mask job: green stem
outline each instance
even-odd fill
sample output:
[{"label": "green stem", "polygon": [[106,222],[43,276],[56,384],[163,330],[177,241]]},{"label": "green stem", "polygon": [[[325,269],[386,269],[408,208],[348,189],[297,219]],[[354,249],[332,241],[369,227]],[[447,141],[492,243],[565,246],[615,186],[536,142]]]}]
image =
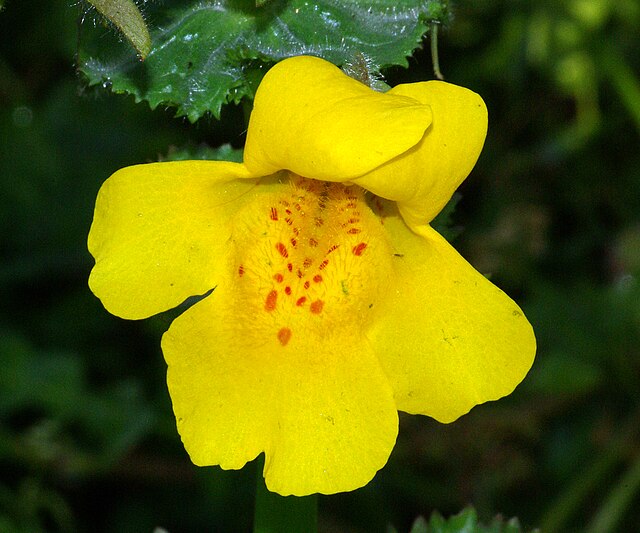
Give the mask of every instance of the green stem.
[{"label": "green stem", "polygon": [[540,530],[546,533],[552,533],[566,530],[566,525],[585,503],[589,497],[604,481],[634,448],[636,440],[638,421],[640,417],[640,410],[636,410],[626,421],[599,458],[593,461],[589,467],[585,469],[584,473],[573,482],[565,491],[555,498],[555,502],[542,518]]},{"label": "green stem", "polygon": [[438,28],[439,22],[434,21],[430,25],[430,44],[432,61],[434,73],[438,80],[443,80],[444,78],[440,69],[438,47]]},{"label": "green stem", "polygon": [[256,496],[255,504],[254,533],[313,533],[317,532],[317,494],[302,497],[290,496],[285,497],[269,491],[265,485],[262,473],[263,459],[258,462],[257,473]]},{"label": "green stem", "polygon": [[609,533],[618,530],[617,527],[625,512],[628,512],[632,506],[633,499],[640,490],[640,457],[639,457],[627,472],[626,472],[600,508],[587,531],[587,533]]}]

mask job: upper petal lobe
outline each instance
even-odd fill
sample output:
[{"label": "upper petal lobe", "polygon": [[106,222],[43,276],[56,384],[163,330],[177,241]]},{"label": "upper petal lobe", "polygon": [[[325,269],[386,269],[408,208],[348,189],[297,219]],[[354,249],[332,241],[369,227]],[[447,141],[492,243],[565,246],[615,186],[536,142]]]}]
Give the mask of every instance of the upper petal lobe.
[{"label": "upper petal lobe", "polygon": [[251,172],[258,175],[266,175],[282,169],[288,169],[299,175],[314,179],[343,182],[362,175],[406,151],[419,142],[432,119],[429,106],[409,96],[379,93],[346,75],[332,64],[315,57],[302,56],[285,60],[275,66],[267,73],[258,90],[249,124],[244,160]]}]

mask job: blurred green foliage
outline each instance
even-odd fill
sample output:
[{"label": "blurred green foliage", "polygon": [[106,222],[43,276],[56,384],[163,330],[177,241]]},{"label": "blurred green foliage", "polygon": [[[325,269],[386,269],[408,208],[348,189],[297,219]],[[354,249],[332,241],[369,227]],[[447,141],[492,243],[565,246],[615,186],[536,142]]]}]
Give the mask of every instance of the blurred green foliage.
[{"label": "blurred green foliage", "polygon": [[[529,376],[511,397],[476,409],[456,423],[444,426],[422,417],[402,417],[400,438],[389,463],[367,487],[355,492],[320,499],[321,530],[329,532],[409,530],[417,515],[429,516],[435,508],[448,517],[472,502],[484,524],[498,513],[518,517],[526,530],[539,526],[543,532],[610,532],[639,530],[640,475],[640,151],[640,5],[636,0],[484,1],[456,1],[453,23],[440,29],[441,68],[447,79],[482,93],[490,111],[490,133],[478,165],[460,191],[461,198],[451,220],[460,231],[454,243],[473,264],[519,301],[537,332],[539,356]],[[98,87],[90,88],[72,64],[78,47],[78,26],[89,31],[97,23],[83,4],[8,1],[0,15],[0,515],[0,532],[76,531],[141,532],[160,526],[171,532],[248,531],[252,520],[253,468],[235,472],[192,467],[179,441],[166,388],[159,338],[172,318],[171,313],[143,322],[124,322],[107,314],[85,285],[92,262],[85,245],[97,188],[112,172],[124,165],[167,158],[208,157],[210,148],[230,143],[225,152],[243,146],[245,112],[234,104],[223,108],[221,121],[205,118],[192,125],[169,109],[151,109]],[[431,77],[430,57],[419,51],[408,68],[385,70],[388,84]],[[116,32],[104,30],[102,39],[118,41]]]}]

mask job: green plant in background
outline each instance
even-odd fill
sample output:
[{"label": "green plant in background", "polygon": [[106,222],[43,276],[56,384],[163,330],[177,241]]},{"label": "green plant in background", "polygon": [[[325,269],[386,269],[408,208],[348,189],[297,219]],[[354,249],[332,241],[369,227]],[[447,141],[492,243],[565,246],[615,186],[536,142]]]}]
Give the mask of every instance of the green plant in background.
[{"label": "green plant in background", "polygon": [[[419,44],[423,30],[439,21],[441,63],[448,80],[482,94],[490,111],[488,141],[471,178],[461,188],[454,216],[450,205],[435,224],[478,269],[514,295],[535,327],[540,346],[536,366],[513,396],[473,411],[452,425],[439,425],[421,417],[400,417],[400,433],[388,465],[362,490],[319,498],[320,530],[383,531],[390,522],[400,531],[409,531],[416,516],[438,509],[447,517],[472,501],[484,527],[497,512],[519,517],[527,530],[612,532],[636,530],[640,488],[637,455],[640,421],[639,392],[637,250],[640,204],[637,95],[640,54],[638,5],[635,1],[525,2],[462,2],[441,17],[430,3],[385,11],[381,3],[368,4],[378,25],[361,47],[375,49],[381,42],[404,53],[385,33],[390,27],[405,39],[407,55]],[[84,245],[98,187],[116,169],[136,163],[160,160],[211,159],[240,161],[250,102],[266,70],[281,59],[269,32],[301,45],[287,2],[241,3],[216,4],[217,13],[204,13],[202,2],[136,2],[154,45],[143,63],[116,19],[105,18],[88,4],[5,2],[0,17],[0,286],[1,357],[7,369],[0,379],[0,531],[149,531],[158,525],[170,531],[247,530],[251,528],[255,464],[231,474],[215,468],[193,469],[176,434],[156,340],[184,307],[136,324],[110,319],[85,288],[92,262]],[[431,61],[419,49],[413,58],[374,62],[390,86],[423,80],[431,73]],[[183,39],[206,20],[231,22],[204,37],[244,44],[226,56],[194,57]],[[181,85],[179,76],[162,80],[154,48],[176,50],[202,74],[195,85]],[[314,46],[345,57],[334,60],[362,74],[375,54],[358,55],[353,41],[342,43],[317,31]],[[238,87],[207,79],[208,63],[243,76]],[[319,5],[313,22],[347,24],[329,2]],[[220,120],[199,95],[214,84],[226,88],[217,97]],[[191,95],[195,104],[178,110],[197,122],[173,118],[180,103],[175,94]],[[97,88],[91,89],[72,72],[74,56]],[[258,486],[278,514],[287,511],[280,498]],[[256,26],[255,9],[271,14],[270,24]],[[111,95],[104,88],[132,94],[133,98]],[[156,110],[132,102],[146,99]]]}]

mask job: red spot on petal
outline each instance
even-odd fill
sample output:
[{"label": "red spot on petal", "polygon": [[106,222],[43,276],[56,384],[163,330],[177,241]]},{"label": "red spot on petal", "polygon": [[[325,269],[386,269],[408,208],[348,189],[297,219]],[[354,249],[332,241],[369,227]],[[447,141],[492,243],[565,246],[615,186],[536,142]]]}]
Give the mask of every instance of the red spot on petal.
[{"label": "red spot on petal", "polygon": [[266,298],[265,303],[265,310],[270,312],[274,310],[276,306],[277,300],[277,291],[273,290],[271,291],[270,291]]},{"label": "red spot on petal", "polygon": [[318,245],[318,241],[314,238],[310,238],[309,241],[309,245],[312,247],[316,247]]},{"label": "red spot on petal", "polygon": [[307,281],[305,281],[304,286],[305,289],[308,289],[310,287],[310,283],[307,279]]},{"label": "red spot on petal", "polygon": [[319,266],[319,270],[324,270],[324,267],[325,269],[329,262],[329,260],[328,259],[324,259]]},{"label": "red spot on petal", "polygon": [[352,250],[353,254],[357,256],[361,256],[367,246],[367,244],[363,242],[362,242],[354,246]]},{"label": "red spot on petal", "polygon": [[288,225],[292,225],[293,224],[293,220],[291,218],[287,217],[286,216],[285,221]]},{"label": "red spot on petal", "polygon": [[290,329],[288,328],[281,328],[278,333],[277,335],[278,339],[282,346],[286,346],[288,343],[291,337],[292,333]]},{"label": "red spot on petal", "polygon": [[280,242],[279,242],[275,245],[276,249],[281,256],[286,258],[289,255],[287,250],[284,244]]},{"label": "red spot on petal", "polygon": [[300,297],[296,302],[296,306],[303,306],[306,301],[306,297],[302,296],[304,297]]},{"label": "red spot on petal", "polygon": [[349,234],[357,234],[361,232],[361,229],[357,228],[351,228],[346,232]]},{"label": "red spot on petal", "polygon": [[278,219],[278,213],[276,208],[274,207],[272,207],[270,211],[270,219],[274,221],[277,221]]},{"label": "red spot on petal", "polygon": [[273,278],[276,282],[280,283],[283,281],[284,277],[281,273],[278,273],[274,275]]},{"label": "red spot on petal", "polygon": [[285,288],[285,292],[287,295],[291,295],[292,291],[292,290],[290,286],[286,286]]},{"label": "red spot on petal", "polygon": [[323,282],[322,281],[323,279],[321,275],[318,274],[313,277],[313,281],[317,283]]},{"label": "red spot on petal", "polygon": [[243,264],[238,267],[238,274],[241,278],[243,276],[245,272]]},{"label": "red spot on petal", "polygon": [[[292,211],[291,210],[287,208],[285,211],[287,215],[291,215],[292,213]],[[288,205],[288,204],[289,203],[285,204]]]},{"label": "red spot on petal", "polygon": [[312,265],[313,261],[311,258],[305,258],[303,262],[303,266],[306,270],[307,269]]},{"label": "red spot on petal", "polygon": [[328,249],[327,254],[331,253],[337,249],[338,249],[339,245],[335,245],[335,244]]},{"label": "red spot on petal", "polygon": [[315,225],[318,226],[318,227],[323,225],[324,223],[323,219],[319,217],[317,217],[313,220],[315,220]]},{"label": "red spot on petal", "polygon": [[288,263],[287,266],[288,271],[292,273],[293,267],[292,263]]},{"label": "red spot on petal", "polygon": [[320,300],[316,300],[310,304],[310,311],[314,314],[320,314],[322,311],[324,305],[324,301]]},{"label": "red spot on petal", "polygon": [[303,273],[299,268],[297,271],[297,276],[298,278],[302,278],[303,277]]},{"label": "red spot on petal", "polygon": [[292,246],[295,247],[297,246],[297,239],[293,238],[291,238],[290,241]]}]

